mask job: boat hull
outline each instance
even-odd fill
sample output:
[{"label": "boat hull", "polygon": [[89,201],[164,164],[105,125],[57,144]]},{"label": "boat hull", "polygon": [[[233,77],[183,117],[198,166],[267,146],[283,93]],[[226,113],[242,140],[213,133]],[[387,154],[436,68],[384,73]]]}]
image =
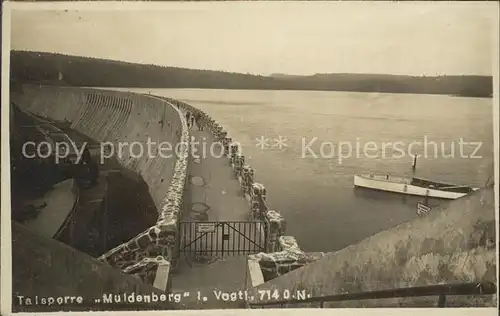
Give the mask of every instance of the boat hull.
[{"label": "boat hull", "polygon": [[427,196],[432,198],[449,199],[456,199],[467,195],[467,193],[453,192],[439,190],[412,185],[410,179],[379,176],[374,176],[354,175],[354,183],[355,187],[359,187],[383,191],[403,194],[417,196]]}]

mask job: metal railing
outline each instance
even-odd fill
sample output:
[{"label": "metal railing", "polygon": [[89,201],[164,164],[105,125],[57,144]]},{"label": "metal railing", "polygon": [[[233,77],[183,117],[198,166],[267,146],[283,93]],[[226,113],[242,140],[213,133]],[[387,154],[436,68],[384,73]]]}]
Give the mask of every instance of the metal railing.
[{"label": "metal railing", "polygon": [[486,283],[473,283],[451,284],[404,288],[376,291],[354,293],[350,293],[306,298],[301,300],[299,299],[250,303],[248,305],[249,308],[294,308],[298,304],[302,304],[319,303],[319,308],[324,308],[324,303],[360,300],[379,299],[402,298],[415,297],[438,296],[437,307],[445,307],[446,303],[446,296],[479,295],[491,295],[496,294],[496,284],[487,282]]}]

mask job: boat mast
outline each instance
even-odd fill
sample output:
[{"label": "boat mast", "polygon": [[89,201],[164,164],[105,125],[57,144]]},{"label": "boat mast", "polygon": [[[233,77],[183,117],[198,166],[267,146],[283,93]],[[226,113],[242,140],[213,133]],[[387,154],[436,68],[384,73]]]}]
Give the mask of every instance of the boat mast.
[{"label": "boat mast", "polygon": [[414,158],[412,168],[412,179],[415,175],[417,160],[417,155],[414,155]]},{"label": "boat mast", "polygon": [[429,201],[429,191],[428,189],[424,199],[424,205],[429,206],[428,199]]}]

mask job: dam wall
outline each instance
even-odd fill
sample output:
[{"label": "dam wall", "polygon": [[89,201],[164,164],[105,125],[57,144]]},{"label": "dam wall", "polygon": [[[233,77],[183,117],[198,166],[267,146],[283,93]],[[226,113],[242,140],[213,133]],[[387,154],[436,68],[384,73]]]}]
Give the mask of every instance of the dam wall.
[{"label": "dam wall", "polygon": [[[426,215],[374,235],[356,244],[326,255],[322,258],[305,266],[255,287],[250,291],[249,296],[259,297],[258,291],[268,291],[279,293],[286,291],[293,293],[304,290],[313,297],[328,296],[442,284],[488,282],[496,284],[496,245],[494,192],[493,184],[468,196],[452,201],[447,205],[434,209]],[[437,297],[433,297],[399,298],[325,303],[324,307],[436,307]],[[446,296],[447,306],[474,307],[490,307],[496,305],[496,295],[478,296]],[[258,303],[284,300],[283,296],[279,298],[265,298]],[[293,303],[293,307],[302,307]]]},{"label": "dam wall", "polygon": [[[282,215],[268,206],[266,199],[268,192],[263,185],[254,181],[255,171],[247,165],[241,149],[231,138],[221,125],[205,113],[185,103],[171,99],[129,93],[80,88],[28,87],[19,99],[19,105],[31,112],[54,120],[69,122],[73,128],[98,141],[116,144],[120,142],[146,142],[149,137],[154,140],[182,144],[174,159],[151,158],[146,155],[136,158],[128,154],[116,157],[124,167],[141,175],[147,184],[159,212],[157,223],[129,241],[111,250],[98,259],[127,273],[136,274],[150,281],[156,267],[172,261],[178,245],[178,218],[182,208],[183,191],[186,181],[188,148],[190,139],[185,118],[179,109],[199,114],[205,127],[224,145],[225,154],[247,200],[251,217],[266,222],[268,241],[265,252],[248,256],[253,266],[258,266],[262,275],[260,285],[250,282],[250,296],[262,303],[259,291],[305,291],[313,297],[428,285],[473,282],[496,282],[496,254],[494,192],[492,185],[470,195],[435,208],[427,215],[382,232],[334,253],[304,253],[292,236],[286,236],[286,224]],[[354,307],[435,306],[436,297],[375,300],[329,303],[324,307]],[[466,296],[449,300],[453,304],[461,306],[495,306],[496,296],[475,297]]]},{"label": "dam wall", "polygon": [[[167,142],[174,145],[179,142],[182,130],[181,120],[177,110],[156,99],[132,93],[80,88],[25,86],[22,98],[18,103],[20,107],[34,114],[56,121],[71,122],[71,128],[101,143],[112,143],[115,150],[114,155],[124,167],[141,175],[145,182],[149,185],[152,198],[159,210],[170,184],[170,180],[173,176],[175,161],[175,155],[170,159],[154,158],[148,157],[147,151],[140,155],[139,145],[132,145],[140,143],[145,149],[148,138],[153,142]],[[121,143],[123,150],[119,152],[117,143]]]},{"label": "dam wall", "polygon": [[[154,279],[155,272],[157,267],[171,261],[178,236],[177,220],[182,208],[183,191],[186,179],[188,146],[189,136],[185,119],[176,108],[159,99],[132,93],[81,88],[39,86],[24,86],[21,94],[17,93],[13,94],[12,101],[23,110],[53,121],[66,122],[72,129],[101,143],[107,157],[112,156],[125,168],[141,176],[148,186],[150,194],[158,211],[158,218],[156,224],[130,240],[116,247],[99,257],[100,260],[118,268],[127,273],[138,274],[150,282]],[[170,151],[159,153],[161,143],[168,144]]]},{"label": "dam wall", "polygon": [[[133,93],[82,88],[39,86],[24,86],[23,92],[16,101],[22,109],[53,121],[71,123],[71,128],[103,144],[112,144],[114,155],[122,166],[140,175],[149,187],[150,193],[160,214],[156,225],[133,238],[102,255],[100,259],[129,273],[136,270],[138,262],[145,258],[155,261],[155,257],[163,255],[168,262],[176,261],[174,257],[178,246],[178,229],[177,220],[182,207],[183,189],[186,183],[187,163],[189,136],[184,115],[180,113],[179,109],[200,115],[203,123],[216,139],[224,145],[225,153],[236,176],[239,180],[243,194],[249,202],[251,218],[264,221],[268,233],[266,252],[257,255],[253,259],[259,263],[266,280],[274,278],[322,257],[323,253],[307,254],[300,249],[294,237],[285,235],[286,224],[282,215],[268,206],[266,200],[267,190],[263,185],[254,181],[255,170],[247,165],[242,150],[229,136],[222,126],[204,112],[177,100]],[[128,149],[139,144],[145,144],[148,140],[155,142],[167,142],[171,144],[180,144],[173,158],[151,157],[147,154],[134,157]],[[117,152],[120,144],[129,146],[122,152]]]}]

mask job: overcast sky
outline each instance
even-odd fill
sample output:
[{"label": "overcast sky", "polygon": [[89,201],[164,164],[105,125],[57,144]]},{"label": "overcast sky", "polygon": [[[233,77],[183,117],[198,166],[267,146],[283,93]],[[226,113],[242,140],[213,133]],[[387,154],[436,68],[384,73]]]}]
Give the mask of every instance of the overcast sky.
[{"label": "overcast sky", "polygon": [[117,10],[95,11],[99,8],[109,9],[109,5],[103,4],[78,10],[74,9],[53,11],[12,10],[12,49],[44,51],[190,68],[208,69],[260,74],[280,73],[299,74],[330,73],[378,73],[415,75],[458,74],[492,75],[493,26],[497,18],[495,3],[396,3],[386,2],[268,3],[241,3],[164,3],[153,8],[136,3],[135,7],[143,10]]}]

